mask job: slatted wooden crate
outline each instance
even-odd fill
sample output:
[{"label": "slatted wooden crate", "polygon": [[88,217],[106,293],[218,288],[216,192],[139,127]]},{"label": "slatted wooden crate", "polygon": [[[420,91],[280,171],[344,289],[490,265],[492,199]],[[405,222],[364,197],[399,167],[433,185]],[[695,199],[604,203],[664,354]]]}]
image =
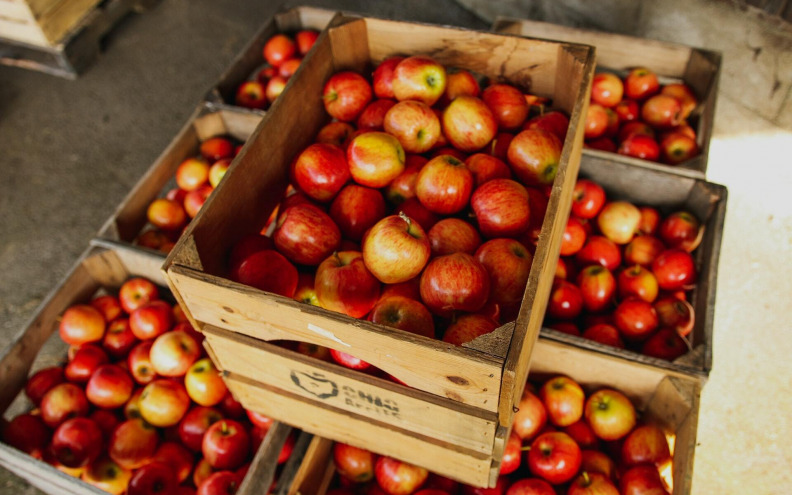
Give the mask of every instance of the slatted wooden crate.
[{"label": "slatted wooden crate", "polygon": [[[307,6],[299,6],[276,14],[259,30],[226,69],[216,85],[209,92],[206,97],[207,101],[221,108],[233,107],[239,109],[235,104],[235,96],[239,85],[250,78],[255,76],[256,70],[265,64],[263,56],[263,47],[270,38],[278,33],[293,34],[300,30],[309,29],[320,31],[324,29],[335,14],[335,11]],[[263,110],[246,110],[255,113],[263,113]]]},{"label": "slatted wooden crate", "polygon": [[0,0],[0,37],[29,43],[40,46],[54,46],[86,17],[101,0]]},{"label": "slatted wooden crate", "polygon": [[720,53],[690,46],[623,35],[582,29],[523,19],[498,17],[492,27],[495,32],[591,44],[597,48],[597,65],[624,75],[633,67],[647,67],[667,81],[683,81],[692,87],[699,99],[699,104],[689,119],[696,133],[700,154],[692,159],[675,166],[666,165],[587,148],[584,149],[584,154],[623,162],[658,170],[664,170],[694,177],[705,177],[710,141],[712,137],[721,61]]},{"label": "slatted wooden crate", "polygon": [[[321,38],[226,175],[224,180],[174,248],[164,266],[171,284],[196,322],[201,325],[221,367],[228,372],[229,384],[246,406],[316,433],[362,446],[374,439],[373,450],[410,461],[418,455],[431,461],[431,468],[448,476],[482,486],[494,482],[515,405],[522,392],[532,348],[539,331],[559,251],[561,234],[567,219],[582,146],[582,119],[587,105],[594,55],[590,47],[443,27],[382,20],[339,16]],[[330,75],[342,69],[371,70],[371,65],[393,54],[428,53],[447,66],[461,67],[520,86],[524,90],[548,96],[571,115],[571,122],[518,320],[462,347],[361,321],[235,283],[226,278],[225,259],[229,250],[244,234],[258,232],[286,189],[291,161],[329,120],[321,103],[321,88]],[[409,387],[300,356],[266,342],[281,339],[303,341],[348,352],[395,376]]]},{"label": "slatted wooden crate", "polygon": [[547,328],[541,331],[550,338],[603,353],[645,363],[663,370],[671,376],[684,376],[706,381],[712,368],[713,352],[713,327],[719,257],[726,211],[728,192],[726,187],[698,178],[685,177],[666,171],[636,167],[631,164],[604,157],[584,154],[581,163],[580,178],[589,178],[603,186],[609,200],[625,200],[635,204],[656,207],[663,216],[679,210],[685,210],[694,214],[704,225],[704,234],[700,245],[693,254],[697,271],[697,281],[690,300],[695,312],[695,322],[692,334],[692,351],[673,362],[644,355],[634,351],[616,348]]},{"label": "slatted wooden crate", "polygon": [[[161,271],[152,268],[151,254],[121,248],[111,250],[95,247],[89,249],[77,262],[70,272],[37,309],[35,316],[0,355],[0,408],[8,421],[10,409],[24,408],[26,401],[23,390],[30,372],[40,365],[53,366],[52,358],[46,362],[37,361],[37,357],[45,344],[49,346],[61,346],[65,356],[66,344],[61,342],[58,335],[58,318],[70,305],[90,300],[95,293],[102,289],[117,290],[124,281],[133,276],[143,276],[162,286],[166,283]],[[75,495],[100,494],[106,493],[43,462],[0,442],[0,465],[47,493],[54,495],[71,494]],[[275,475],[278,455],[291,430],[289,426],[276,422],[266,436],[252,463],[246,479],[246,485],[271,482]],[[238,492],[253,495],[256,491]]]},{"label": "slatted wooden crate", "polygon": [[[593,353],[589,351],[540,338],[535,347],[531,368],[531,378],[545,379],[558,374],[564,374],[578,381],[588,393],[604,386],[620,390],[633,400],[643,417],[663,428],[667,436],[673,439],[672,495],[691,494],[701,386],[690,379],[680,379],[667,375],[663,371]],[[314,436],[297,473],[288,487],[280,494],[287,495],[325,495],[336,474],[332,454],[333,441],[319,436]]]}]

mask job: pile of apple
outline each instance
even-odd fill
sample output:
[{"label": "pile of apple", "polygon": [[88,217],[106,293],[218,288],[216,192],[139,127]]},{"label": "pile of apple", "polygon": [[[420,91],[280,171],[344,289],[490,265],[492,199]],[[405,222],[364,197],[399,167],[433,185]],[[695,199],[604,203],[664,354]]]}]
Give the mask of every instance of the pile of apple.
[{"label": "pile of apple", "polygon": [[695,131],[686,121],[698,104],[695,94],[689,86],[683,83],[672,83],[661,86],[655,73],[648,68],[636,68],[631,70],[623,81],[615,74],[608,72],[597,73],[592,80],[591,101],[585,121],[585,143],[588,147],[617,153],[642,159],[676,165],[699,154]]},{"label": "pile of apple", "polygon": [[[61,317],[59,329],[61,339],[70,345],[67,364],[43,369],[29,377],[24,392],[35,408],[16,417],[2,427],[3,442],[111,494],[225,495],[234,492],[246,474],[249,463],[272,423],[269,418],[244,410],[228,391],[213,363],[203,354],[201,334],[193,329],[178,306],[162,300],[157,286],[144,278],[133,278],[123,284],[118,295],[99,295],[87,304],[77,304],[68,308]],[[293,449],[294,438],[290,438],[278,461],[284,463]]]},{"label": "pile of apple", "polygon": [[278,97],[285,87],[290,77],[295,73],[303,58],[313,45],[320,34],[314,30],[302,30],[297,32],[293,38],[285,34],[278,34],[270,38],[264,45],[262,54],[266,65],[258,70],[251,79],[240,84],[235,95],[235,105],[253,109],[266,109]]},{"label": "pile of apple", "polygon": [[[555,110],[529,119],[533,97],[508,84],[491,84],[481,91],[478,80],[467,70],[450,71],[428,56],[389,57],[374,70],[370,80],[354,71],[337,72],[325,82],[323,98],[325,109],[334,120],[320,130],[315,141],[296,156],[291,166],[291,192],[279,205],[272,234],[247,236],[233,247],[229,260],[230,277],[238,282],[358,318],[459,345],[487,333],[516,316],[525,289],[536,244],[569,121],[564,114]],[[332,354],[343,365],[368,367],[356,359],[352,365],[342,353]]]},{"label": "pile of apple", "polygon": [[670,468],[672,458],[666,435],[657,425],[641,422],[631,401],[619,391],[606,388],[600,389],[586,396],[580,385],[567,376],[556,376],[546,381],[536,392],[529,387],[524,391],[502,459],[500,475],[495,488],[479,488],[463,485],[410,464],[345,444],[336,443],[333,450],[338,487],[326,495],[513,495],[667,495],[669,488],[661,473]]},{"label": "pile of apple", "polygon": [[690,345],[686,339],[694,327],[694,310],[688,299],[696,281],[697,271],[692,253],[702,241],[704,227],[694,214],[683,210],[675,211],[664,217],[654,207],[637,205],[624,201],[607,201],[605,189],[589,179],[579,179],[574,188],[571,214],[564,232],[556,275],[546,314],[545,325],[564,332],[585,337],[610,346],[631,349],[659,359],[672,360],[688,352]]},{"label": "pile of apple", "polygon": [[134,241],[135,244],[151,249],[168,253],[172,248],[191,219],[197,215],[205,202],[222,179],[233,158],[240,150],[242,145],[231,138],[223,136],[215,136],[200,143],[198,155],[184,160],[178,167],[175,174],[176,187],[168,191],[165,197],[156,199],[150,203],[147,209],[147,218],[151,227],[143,230]]}]

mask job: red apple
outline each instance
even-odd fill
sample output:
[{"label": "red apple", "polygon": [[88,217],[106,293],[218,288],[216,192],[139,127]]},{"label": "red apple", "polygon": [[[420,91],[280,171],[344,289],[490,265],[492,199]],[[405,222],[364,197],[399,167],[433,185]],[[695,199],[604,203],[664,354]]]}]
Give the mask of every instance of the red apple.
[{"label": "red apple", "polygon": [[429,56],[418,55],[406,58],[398,63],[393,70],[392,88],[394,97],[399,101],[410,100],[420,101],[429,106],[434,105],[445,92],[447,81],[447,75],[444,67]]},{"label": "red apple", "polygon": [[474,312],[482,308],[489,298],[490,290],[490,283],[489,276],[484,266],[472,256],[465,253],[456,253],[438,257],[431,260],[422,274],[420,282],[420,292],[422,300],[433,313],[440,315],[446,315],[455,310]]},{"label": "red apple", "polygon": [[360,75],[351,71],[343,71],[333,74],[326,83],[323,90],[323,102],[326,110],[331,117],[344,122],[354,122],[372,99],[373,93],[371,85]]},{"label": "red apple", "polygon": [[473,187],[473,177],[462,161],[447,155],[441,155],[431,160],[422,167],[416,178],[416,195],[421,204],[434,213],[449,215],[458,212],[467,206]]},{"label": "red apple", "polygon": [[185,375],[184,381],[186,392],[193,401],[202,406],[213,406],[219,403],[227,393],[227,389],[217,369],[209,358],[205,358],[197,361],[191,366]]},{"label": "red apple", "polygon": [[597,223],[600,230],[607,238],[617,244],[626,244],[630,242],[637,231],[641,216],[640,212],[636,206],[631,203],[624,201],[615,201],[606,204],[602,209],[597,217]]},{"label": "red apple", "polygon": [[109,362],[108,356],[98,345],[86,344],[79,348],[64,369],[64,374],[67,380],[76,383],[82,384],[87,383],[94,371],[102,365]]},{"label": "red apple", "polygon": [[379,64],[372,74],[373,84],[373,91],[378,98],[395,98],[393,87],[394,71],[396,67],[405,57],[389,57]]},{"label": "red apple", "polygon": [[661,298],[654,303],[654,307],[657,313],[660,327],[672,329],[682,337],[686,336],[692,332],[695,321],[695,314],[694,309],[691,304],[684,300],[671,296]]},{"label": "red apple", "polygon": [[654,129],[647,124],[641,121],[632,121],[624,124],[619,131],[617,138],[620,143],[625,141],[632,137],[638,136],[642,136],[650,138],[654,140],[656,136]]},{"label": "red apple", "polygon": [[7,423],[2,428],[2,441],[8,445],[36,458],[41,459],[44,451],[50,442],[52,433],[46,425],[40,416],[29,413],[25,413],[17,416]]},{"label": "red apple", "polygon": [[343,150],[337,146],[330,144],[316,143],[307,147],[298,156],[291,168],[291,176],[296,186],[309,197],[315,201],[324,202],[330,202],[350,179],[350,168]]},{"label": "red apple", "polygon": [[597,216],[605,203],[606,199],[606,195],[604,190],[599,184],[587,179],[579,179],[576,183],[573,191],[572,208],[571,212],[575,216],[582,219],[591,219]]},{"label": "red apple", "polygon": [[584,138],[587,140],[592,140],[603,136],[608,128],[609,120],[607,109],[599,104],[591,103],[588,108],[584,124]]},{"label": "red apple", "polygon": [[484,101],[472,96],[459,96],[446,107],[442,115],[442,126],[444,134],[452,146],[464,152],[473,152],[483,148],[492,141],[498,131],[498,123],[493,113]]},{"label": "red apple", "polygon": [[637,101],[626,99],[619,102],[614,108],[614,109],[618,116],[620,122],[631,122],[636,121],[639,117],[640,108]]},{"label": "red apple", "polygon": [[468,71],[462,69],[447,73],[447,81],[445,93],[443,97],[443,102],[452,102],[456,97],[464,95],[478,97],[480,93],[480,86],[476,78]]},{"label": "red apple", "polygon": [[420,282],[419,276],[404,282],[393,284],[387,284],[383,286],[381,291],[380,300],[384,299],[391,296],[399,296],[418,301],[420,301],[420,292],[419,288]]},{"label": "red apple", "polygon": [[639,208],[641,215],[641,221],[639,225],[639,232],[642,234],[655,236],[661,219],[660,220],[660,215],[657,209],[649,206],[643,206]]},{"label": "red apple", "polygon": [[574,423],[563,428],[562,431],[572,437],[581,449],[592,448],[597,448],[599,444],[599,440],[594,433],[590,426],[582,418]]},{"label": "red apple", "polygon": [[179,377],[184,375],[192,364],[200,357],[201,351],[199,346],[195,339],[184,331],[171,331],[157,337],[150,350],[150,359],[155,372],[161,376],[170,377]]},{"label": "red apple", "polygon": [[491,288],[490,295],[490,300],[497,304],[517,304],[522,300],[532,265],[533,257],[527,249],[516,240],[499,238],[487,241],[475,252],[475,257],[484,267],[489,275]]},{"label": "red apple", "polygon": [[375,467],[375,475],[378,485],[389,495],[407,495],[411,494],[425,482],[428,476],[428,470],[385,456],[382,456],[377,459]]},{"label": "red apple", "polygon": [[633,157],[651,161],[655,161],[659,158],[660,150],[658,143],[651,137],[639,134],[635,134],[623,140],[618,148],[617,153]]},{"label": "red apple", "polygon": [[563,432],[550,432],[539,435],[533,442],[527,456],[528,466],[533,474],[540,477],[554,485],[564,483],[570,480],[576,475],[581,463],[581,453],[580,449],[573,439]]},{"label": "red apple", "polygon": [[616,465],[610,457],[600,450],[588,450],[584,449],[582,452],[582,460],[581,469],[590,473],[594,472],[602,474],[614,481],[616,472]]},{"label": "red apple", "polygon": [[667,95],[659,94],[650,97],[644,103],[641,108],[641,118],[648,124],[656,128],[663,129],[668,129],[681,124],[681,105],[677,99]]},{"label": "red apple", "polygon": [[613,73],[605,72],[600,72],[595,75],[592,81],[591,100],[599,105],[610,108],[616,106],[622,99],[624,92],[624,85],[619,77]]},{"label": "red apple", "polygon": [[665,218],[660,224],[658,234],[665,244],[670,248],[676,248],[691,252],[699,245],[703,228],[698,220],[693,214],[686,211],[677,211]]},{"label": "red apple", "polygon": [[695,263],[690,253],[679,249],[670,249],[659,254],[652,263],[651,269],[654,274],[661,289],[668,291],[672,291],[686,288],[695,282],[696,274]]},{"label": "red apple", "polygon": [[680,132],[673,132],[661,138],[660,145],[660,152],[661,160],[665,163],[676,165],[686,161],[694,157],[699,154],[699,149],[695,139]]},{"label": "red apple", "polygon": [[29,378],[25,386],[25,393],[34,405],[38,406],[46,393],[55,386],[65,381],[64,371],[62,367],[58,366],[54,366],[39,370]]},{"label": "red apple", "polygon": [[131,329],[128,318],[118,318],[110,322],[107,326],[102,342],[103,349],[111,356],[116,359],[124,359],[135,345],[137,345],[138,341]]},{"label": "red apple", "polygon": [[587,421],[596,435],[601,439],[608,441],[617,440],[627,435],[633,428],[636,422],[636,412],[630,400],[620,392],[610,389],[601,389],[591,395],[585,403],[584,414]]},{"label": "red apple", "polygon": [[353,138],[347,148],[347,158],[351,175],[355,182],[361,185],[373,188],[380,188],[386,186],[403,172],[405,168],[405,153],[398,139],[388,133],[374,131],[360,134]]},{"label": "red apple", "polygon": [[583,471],[578,477],[574,479],[567,493],[569,495],[619,495],[619,491],[613,483],[604,475],[600,473]]},{"label": "red apple", "polygon": [[293,57],[297,52],[297,46],[293,40],[288,36],[284,34],[277,34],[268,39],[263,48],[263,57],[269,64],[275,67],[279,66],[285,61]]},{"label": "red apple", "polygon": [[344,122],[334,121],[324,126],[318,133],[316,137],[316,142],[319,143],[335,145],[340,148],[345,149],[349,139],[356,130],[349,124]]},{"label": "red apple", "polygon": [[86,387],[86,395],[88,400],[94,405],[101,408],[110,409],[114,409],[122,406],[128,401],[134,388],[134,383],[127,371],[117,365],[110,364],[106,364],[97,368],[90,378]]},{"label": "red apple", "polygon": [[582,269],[578,275],[577,284],[580,289],[585,309],[592,312],[598,312],[607,309],[610,305],[616,290],[616,280],[608,269],[600,265],[590,265]]},{"label": "red apple", "polygon": [[518,411],[514,414],[513,421],[513,432],[517,434],[522,440],[530,440],[540,431],[544,428],[547,420],[547,412],[545,406],[539,398],[526,387],[523,393],[521,400],[518,406]]},{"label": "red apple", "polygon": [[43,397],[40,404],[41,413],[41,417],[45,424],[51,428],[55,428],[65,421],[72,418],[86,416],[89,410],[89,404],[83,391],[80,387],[70,383],[61,383],[51,388]]},{"label": "red apple", "polygon": [[139,495],[172,494],[176,489],[178,484],[176,476],[170,466],[160,462],[153,462],[142,467],[135,472],[130,480],[127,492],[127,495]]},{"label": "red apple", "polygon": [[353,251],[344,251],[334,253],[321,263],[317,269],[315,283],[316,294],[321,306],[329,310],[339,312],[357,318],[364,316],[370,311],[379,298],[379,281],[366,267],[362,253]]},{"label": "red apple", "polygon": [[500,129],[505,130],[513,130],[519,128],[525,121],[529,113],[529,107],[522,93],[516,87],[506,84],[493,84],[485,89],[482,93],[482,99],[490,109]]},{"label": "red apple", "polygon": [[655,330],[658,326],[658,319],[657,314],[653,307],[650,303],[640,299],[632,298],[623,301],[619,304],[614,312],[614,321],[616,326],[625,338],[632,341],[642,341],[647,339]]},{"label": "red apple", "polygon": [[397,207],[394,211],[395,214],[404,214],[419,224],[425,232],[429,231],[433,225],[437,223],[440,219],[438,215],[432,212],[420,203],[417,197],[413,197],[406,200]]},{"label": "red apple", "polygon": [[514,137],[514,134],[502,132],[497,134],[485,151],[488,154],[503,161],[507,160],[508,149]]},{"label": "red apple", "polygon": [[380,282],[389,284],[407,281],[417,276],[425,266],[431,254],[431,249],[429,241],[421,225],[405,214],[388,216],[375,224],[364,238],[362,248],[363,259],[366,267]]},{"label": "red apple", "polygon": [[135,310],[151,301],[159,300],[159,292],[156,286],[150,281],[144,278],[137,277],[130,279],[123,284],[119,291],[119,300],[122,307],[125,312],[130,314]]},{"label": "red apple", "polygon": [[133,472],[122,467],[107,457],[102,457],[86,467],[81,476],[82,481],[112,495],[123,495],[126,491]]},{"label": "red apple", "polygon": [[65,311],[61,317],[59,327],[59,333],[62,340],[68,344],[73,345],[80,345],[92,342],[100,341],[104,335],[106,322],[101,312],[92,306],[83,304],[78,304],[70,307]]},{"label": "red apple", "polygon": [[109,295],[102,295],[91,300],[90,305],[97,309],[103,316],[106,322],[109,322],[119,317],[122,310],[119,299],[115,296]]},{"label": "red apple", "polygon": [[688,343],[672,328],[661,328],[660,330],[645,341],[641,349],[642,353],[649,356],[670,361],[677,359],[689,351]]},{"label": "red apple", "polygon": [[546,185],[552,183],[556,176],[562,148],[562,143],[558,137],[551,133],[540,129],[532,129],[523,131],[516,135],[509,145],[507,156],[513,172],[524,185]]},{"label": "red apple", "polygon": [[208,476],[198,487],[196,495],[232,495],[236,493],[242,482],[242,477],[235,473],[227,470],[215,472]]},{"label": "red apple", "polygon": [[652,465],[640,465],[631,468],[623,473],[619,482],[622,495],[669,495],[656,467]]},{"label": "red apple", "polygon": [[562,236],[560,252],[560,256],[570,256],[575,254],[581,250],[585,243],[587,235],[586,230],[582,222],[577,218],[573,216],[570,216]]},{"label": "red apple", "polygon": [[182,419],[179,423],[178,428],[178,435],[181,442],[190,449],[195,452],[200,452],[204,434],[212,424],[222,419],[221,413],[215,409],[207,407],[197,406],[191,409]]},{"label": "red apple", "polygon": [[211,425],[205,433],[202,444],[202,451],[204,456],[214,469],[236,469],[244,463],[250,448],[250,437],[244,426],[236,421],[223,419]]},{"label": "red apple", "polygon": [[475,187],[476,188],[489,181],[495,179],[512,179],[511,169],[501,160],[493,156],[482,153],[477,153],[467,158],[465,162],[468,169],[473,174]]},{"label": "red apple", "polygon": [[186,447],[176,442],[163,442],[158,448],[153,457],[153,462],[160,462],[170,467],[175,474],[178,482],[181,483],[188,479],[192,471],[194,462],[193,455]]},{"label": "red apple", "polygon": [[319,32],[315,30],[309,29],[299,30],[295,35],[295,40],[299,53],[304,56],[312,47],[318,38]]},{"label": "red apple", "polygon": [[145,341],[138,344],[131,350],[127,358],[127,365],[134,380],[139,384],[144,385],[150,383],[156,376],[156,374],[150,360],[150,351],[154,341]]},{"label": "red apple", "polygon": [[555,318],[568,320],[573,319],[579,315],[583,308],[583,297],[579,288],[575,285],[564,280],[556,280],[553,284],[553,286],[547,308],[547,313],[550,317]]},{"label": "red apple", "polygon": [[340,475],[356,483],[363,483],[372,480],[374,476],[374,472],[375,456],[369,451],[342,443],[335,443],[333,447],[333,459],[335,463],[336,469]]},{"label": "red apple", "polygon": [[419,301],[396,295],[381,297],[369,314],[369,320],[382,325],[403,330],[430,338],[434,338],[435,334],[433,318],[428,309]]},{"label": "red apple", "polygon": [[173,319],[172,308],[166,301],[156,300],[148,303],[138,308],[131,313],[129,320],[130,328],[136,338],[143,340],[147,340],[155,338],[167,332],[173,325]]},{"label": "red apple", "polygon": [[515,471],[519,468],[522,455],[522,440],[516,433],[512,432],[506,444],[501,462],[500,474],[501,476],[513,473]]},{"label": "red apple", "polygon": [[624,91],[626,98],[641,101],[658,92],[659,90],[659,83],[656,74],[649,69],[640,67],[631,70],[625,80],[624,85]]},{"label": "red apple", "polygon": [[651,266],[652,263],[657,256],[666,249],[665,245],[657,238],[651,235],[638,235],[629,242],[625,248],[624,253],[624,263],[638,265],[645,267]]},{"label": "red apple", "polygon": [[458,346],[471,341],[483,335],[489,334],[497,328],[497,322],[488,316],[474,313],[475,314],[464,314],[457,317],[445,331],[443,337],[443,341]]},{"label": "red apple", "polygon": [[415,184],[418,172],[429,161],[422,156],[407,154],[405,160],[405,170],[397,177],[388,184],[384,190],[385,197],[393,204],[398,205],[415,196]]},{"label": "red apple", "polygon": [[635,265],[624,269],[618,274],[618,279],[619,299],[625,299],[634,296],[651,304],[657,297],[659,291],[657,281],[653,273],[647,269],[639,265]]},{"label": "red apple", "polygon": [[441,255],[451,254],[455,252],[465,252],[469,254],[473,254],[481,243],[481,238],[477,230],[469,223],[456,218],[446,218],[435,224],[430,230],[427,235],[431,246],[432,254],[436,256]]},{"label": "red apple", "polygon": [[547,381],[540,390],[539,395],[547,409],[548,417],[554,425],[564,427],[572,424],[576,422],[582,417],[585,397],[583,390],[578,383],[566,376],[558,376]]},{"label": "red apple", "polygon": [[[319,209],[308,205],[297,205],[286,209],[278,220],[273,236],[275,247],[290,260],[295,263],[311,266],[315,266],[319,264],[338,248],[341,240],[341,232],[330,216]],[[288,297],[294,296],[292,290]],[[296,274],[294,287],[296,288]]]},{"label": "red apple", "polygon": [[386,132],[396,137],[401,144],[405,152],[418,154],[427,152],[436,144],[441,133],[440,120],[430,107],[421,102],[409,100],[400,102],[388,110],[383,123]]},{"label": "red apple", "polygon": [[330,349],[330,354],[333,360],[339,364],[345,367],[356,370],[361,371],[367,370],[371,368],[371,365],[367,362],[350,354],[341,352],[334,349]]},{"label": "red apple", "polygon": [[156,429],[142,419],[131,419],[119,425],[113,433],[108,444],[108,451],[110,458],[120,466],[126,469],[137,469],[150,462],[154,455],[159,441],[159,437]]},{"label": "red apple", "polygon": [[239,106],[254,109],[265,109],[267,106],[269,101],[267,97],[267,93],[265,83],[258,81],[245,81],[239,85],[235,94],[234,103]]},{"label": "red apple", "polygon": [[530,226],[531,214],[529,195],[525,187],[515,181],[508,179],[493,179],[476,188],[471,197],[470,202],[483,236],[488,238],[503,237],[517,237],[526,232]]},{"label": "red apple", "polygon": [[516,481],[510,486],[505,495],[556,495],[556,493],[552,486],[542,479],[538,478],[524,478]]},{"label": "red apple", "polygon": [[208,184],[204,184],[195,190],[188,192],[185,197],[183,206],[185,211],[190,218],[194,218],[200,210],[213,191],[213,187]]},{"label": "red apple", "polygon": [[654,464],[659,466],[671,460],[671,455],[666,437],[662,430],[656,426],[650,424],[639,426],[632,430],[624,440],[621,451],[622,453],[621,458],[622,462],[625,466],[630,467],[642,464]]},{"label": "red apple", "polygon": [[590,326],[583,332],[582,337],[591,340],[610,346],[620,348],[624,348],[625,346],[622,340],[619,332],[614,326],[603,323]]},{"label": "red apple", "polygon": [[92,420],[83,417],[69,419],[61,424],[54,433],[50,447],[55,458],[63,465],[72,468],[83,467],[97,459],[101,452],[103,442],[102,433],[97,424]]},{"label": "red apple", "polygon": [[278,74],[282,77],[288,80],[295,73],[299,67],[302,61],[302,57],[297,57],[295,58],[291,58],[283,62],[278,68]]},{"label": "red apple", "polygon": [[157,379],[146,385],[140,399],[140,411],[142,418],[152,425],[158,427],[168,427],[176,425],[183,417],[190,405],[190,399],[181,383],[165,379]]},{"label": "red apple", "polygon": [[390,99],[376,99],[367,105],[358,118],[357,123],[357,129],[365,129],[378,131],[382,131],[384,127],[385,116],[388,112],[396,103],[396,102]]},{"label": "red apple", "polygon": [[239,263],[231,275],[232,279],[242,284],[251,286],[261,290],[288,297],[293,297],[297,287],[298,277],[297,269],[282,255],[276,251],[269,249],[252,253]]}]

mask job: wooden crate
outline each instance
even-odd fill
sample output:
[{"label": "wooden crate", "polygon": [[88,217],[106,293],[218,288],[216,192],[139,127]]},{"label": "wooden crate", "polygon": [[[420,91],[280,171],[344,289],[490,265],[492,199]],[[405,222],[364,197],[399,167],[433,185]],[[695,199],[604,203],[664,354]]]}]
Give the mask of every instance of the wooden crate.
[{"label": "wooden crate", "polygon": [[610,355],[644,363],[662,369],[672,376],[684,376],[706,381],[712,366],[714,314],[719,256],[722,238],[728,192],[726,187],[697,178],[687,177],[665,171],[635,167],[631,164],[604,157],[584,154],[581,162],[580,177],[591,179],[603,186],[609,199],[630,201],[637,205],[648,205],[659,209],[664,216],[680,209],[689,211],[702,221],[705,229],[701,244],[693,254],[697,270],[697,284],[690,301],[695,311],[695,323],[692,335],[693,351],[672,362],[631,351],[616,348],[547,328],[542,329],[542,333],[555,340],[562,341]]},{"label": "wooden crate", "polygon": [[[671,377],[658,370],[638,364],[619,361],[578,348],[540,338],[535,347],[531,368],[531,378],[536,377],[542,379],[559,374],[564,374],[576,380],[589,392],[605,386],[618,389],[630,397],[644,416],[663,428],[668,435],[673,437],[673,495],[685,495],[691,493],[698,420],[699,401],[701,388],[695,381]],[[289,486],[277,495],[325,495],[335,475],[332,453],[333,441],[319,436],[314,436],[297,473]]]},{"label": "wooden crate", "polygon": [[[99,54],[101,40],[120,20],[133,11],[142,12],[152,7],[160,0],[0,0],[0,64],[34,70],[74,80]],[[42,31],[42,21],[46,29]]]},{"label": "wooden crate", "polygon": [[[66,344],[60,341],[57,330],[59,316],[71,305],[90,300],[95,293],[102,289],[115,290],[128,278],[134,276],[146,277],[162,287],[166,282],[160,269],[152,269],[151,254],[122,248],[110,250],[93,246],[82,256],[63,280],[48,296],[37,310],[35,315],[9,346],[0,353],[0,383],[4,384],[0,392],[0,410],[6,416],[11,412],[9,408],[14,402],[14,409],[30,407],[23,390],[30,372],[40,365],[47,366],[55,363],[37,363],[36,359],[43,345],[61,345],[65,354]],[[48,464],[0,442],[0,465],[24,479],[44,492],[54,495],[72,494],[79,495],[107,493],[62,472]],[[264,440],[252,463],[245,484],[254,486],[258,483],[271,483],[277,467],[277,457],[291,430],[289,426],[276,422]],[[260,491],[240,491],[240,494],[264,493]]]},{"label": "wooden crate", "polygon": [[[322,31],[327,25],[335,14],[335,11],[307,6],[299,6],[276,14],[259,30],[226,69],[216,85],[209,92],[206,97],[207,101],[216,106],[222,108],[232,107],[238,109],[242,108],[235,105],[235,96],[238,88],[241,83],[251,78],[255,78],[257,69],[264,65],[263,48],[267,41],[276,34],[280,33],[293,34],[300,30],[311,29]],[[265,110],[244,109],[249,112],[263,114]]]},{"label": "wooden crate", "polygon": [[630,68],[642,66],[655,71],[664,80],[683,81],[692,87],[701,102],[689,119],[696,132],[700,155],[676,166],[666,165],[593,149],[584,148],[584,154],[623,162],[652,169],[671,171],[684,175],[703,178],[706,174],[709,147],[714,125],[714,120],[721,61],[721,56],[719,52],[672,43],[582,29],[529,20],[498,17],[491,28],[496,32],[590,44],[597,48],[597,65],[616,72],[624,76]]},{"label": "wooden crate", "polygon": [[[582,122],[590,89],[594,53],[590,47],[443,27],[382,20],[339,16],[319,40],[240,156],[166,261],[169,282],[194,320],[202,326],[222,368],[228,372],[229,383],[247,407],[264,412],[310,432],[328,432],[329,437],[360,445],[375,439],[374,450],[404,459],[431,455],[433,470],[480,486],[494,482],[515,405],[522,392],[532,348],[540,328],[568,214],[582,146]],[[336,71],[352,68],[361,71],[395,53],[429,53],[444,65],[460,67],[516,84],[524,90],[551,97],[571,115],[571,123],[519,316],[516,321],[463,347],[358,320],[232,282],[225,277],[225,259],[230,247],[245,234],[258,232],[286,189],[291,160],[306,147],[328,119],[320,100],[323,83]],[[309,342],[355,355],[403,381],[408,387],[285,352],[265,341],[286,339]],[[320,388],[335,386],[335,393]]]},{"label": "wooden crate", "polygon": [[230,109],[213,109],[203,103],[197,108],[177,135],[126,196],[100,230],[92,244],[107,247],[120,246],[143,251],[151,255],[148,259],[159,269],[165,259],[166,254],[132,244],[136,237],[147,224],[147,208],[152,201],[166,193],[169,185],[175,187],[174,176],[179,165],[186,159],[199,155],[199,146],[202,141],[215,136],[229,135],[241,141],[247,140],[261,120],[261,116],[251,114]]}]

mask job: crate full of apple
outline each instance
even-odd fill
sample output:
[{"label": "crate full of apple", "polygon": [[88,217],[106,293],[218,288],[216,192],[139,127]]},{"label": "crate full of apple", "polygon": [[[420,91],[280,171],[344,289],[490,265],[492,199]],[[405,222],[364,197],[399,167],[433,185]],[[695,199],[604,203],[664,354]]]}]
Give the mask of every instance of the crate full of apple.
[{"label": "crate full of apple", "polygon": [[[492,462],[503,448],[502,437],[520,393],[550,288],[579,163],[593,55],[589,47],[375,19],[339,16],[317,41],[298,72],[217,189],[209,206],[200,212],[166,262],[169,281],[203,331],[230,385],[246,406],[277,418],[288,409],[290,422],[315,433],[317,414],[336,424],[331,437],[342,441],[368,434],[377,439],[376,452],[406,456],[428,453],[437,471],[483,485],[492,478]],[[539,97],[556,110],[534,121],[531,108]],[[318,352],[314,358],[293,351],[295,347]],[[324,361],[322,348],[332,350],[335,362]]]},{"label": "crate full of apple", "polygon": [[[245,478],[254,454],[267,435],[278,435],[277,455],[253,470],[255,476],[274,478],[294,447],[294,434],[269,418],[243,409],[228,391],[217,369],[202,349],[203,336],[194,330],[168,292],[143,275],[147,264],[138,265],[139,253],[94,249],[87,253],[42,307],[32,324],[5,352],[2,363],[3,409],[8,418],[1,431],[0,463],[49,493],[98,493],[90,487],[113,494],[196,493],[207,494],[236,489]],[[36,362],[39,347],[48,340],[48,351]],[[66,360],[56,358],[52,349],[62,349]]]}]

